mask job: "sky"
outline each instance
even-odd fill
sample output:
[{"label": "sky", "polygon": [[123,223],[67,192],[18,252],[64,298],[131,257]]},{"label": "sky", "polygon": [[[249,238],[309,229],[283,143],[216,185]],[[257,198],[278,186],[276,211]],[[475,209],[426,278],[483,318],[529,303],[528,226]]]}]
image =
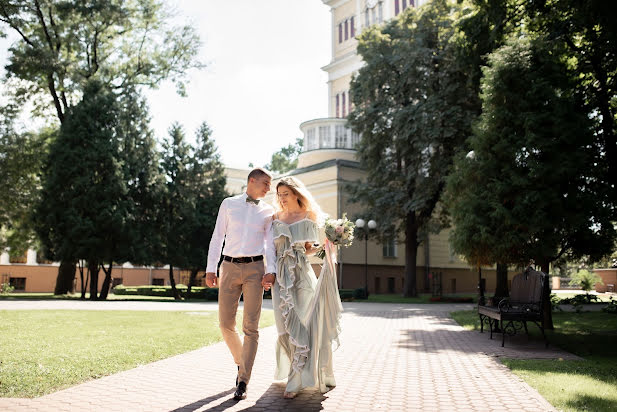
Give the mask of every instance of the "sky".
[{"label": "sky", "polygon": [[[204,120],[211,128],[223,162],[230,167],[247,168],[250,162],[258,167],[268,163],[272,154],[302,136],[299,126],[303,121],[328,116],[327,74],[320,69],[331,61],[330,9],[320,0],[173,0],[168,1],[178,12],[176,19],[192,23],[199,33],[203,44],[198,58],[207,68],[190,72],[186,98],[178,96],[172,83],[164,83],[156,90],[146,90],[152,120],[151,124],[158,138],[164,138],[170,125],[176,121],[184,126],[187,137],[192,141],[194,132]],[[0,39],[0,71],[4,71],[7,49],[12,39]]]}]

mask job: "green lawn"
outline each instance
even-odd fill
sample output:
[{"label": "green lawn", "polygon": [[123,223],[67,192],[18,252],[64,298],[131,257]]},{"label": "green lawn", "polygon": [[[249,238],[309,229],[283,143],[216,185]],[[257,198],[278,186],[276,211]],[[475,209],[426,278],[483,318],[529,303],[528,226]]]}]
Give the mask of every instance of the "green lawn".
[{"label": "green lawn", "polygon": [[[0,397],[35,397],[89,380],[118,372],[202,347],[222,340],[216,312],[158,312],[136,311],[10,310],[0,312]],[[262,311],[260,328],[274,324],[273,311]]]},{"label": "green lawn", "polygon": [[[600,312],[584,312],[582,313],[553,313],[555,330],[547,332],[550,344],[555,345],[584,358],[584,361],[558,360],[523,360],[503,359],[502,362],[534,388],[553,405],[560,410],[569,411],[617,411],[617,315]],[[479,321],[476,311],[459,311],[451,314],[456,321],[467,329],[479,331]],[[530,332],[534,338],[540,339],[540,334],[535,326],[530,326]]]}]

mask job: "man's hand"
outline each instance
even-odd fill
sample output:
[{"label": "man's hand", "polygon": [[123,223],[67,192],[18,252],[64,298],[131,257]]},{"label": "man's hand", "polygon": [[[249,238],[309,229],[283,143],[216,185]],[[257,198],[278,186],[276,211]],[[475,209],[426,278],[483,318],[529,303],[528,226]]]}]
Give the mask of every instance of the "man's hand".
[{"label": "man's hand", "polygon": [[215,273],[213,272],[207,272],[206,275],[206,282],[207,286],[211,288],[217,286],[218,286],[218,280]]},{"label": "man's hand", "polygon": [[269,291],[275,281],[275,275],[271,273],[268,274],[264,275],[262,279],[262,285],[264,289],[264,290]]}]

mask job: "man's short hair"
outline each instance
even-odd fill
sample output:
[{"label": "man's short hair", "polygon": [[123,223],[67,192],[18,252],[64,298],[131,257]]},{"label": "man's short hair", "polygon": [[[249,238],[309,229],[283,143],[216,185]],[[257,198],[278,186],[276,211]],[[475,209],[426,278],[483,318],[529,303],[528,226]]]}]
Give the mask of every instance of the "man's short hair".
[{"label": "man's short hair", "polygon": [[248,181],[252,178],[256,179],[264,177],[268,177],[268,178],[272,179],[272,176],[269,172],[262,168],[254,168],[249,174],[247,178],[247,182]]}]

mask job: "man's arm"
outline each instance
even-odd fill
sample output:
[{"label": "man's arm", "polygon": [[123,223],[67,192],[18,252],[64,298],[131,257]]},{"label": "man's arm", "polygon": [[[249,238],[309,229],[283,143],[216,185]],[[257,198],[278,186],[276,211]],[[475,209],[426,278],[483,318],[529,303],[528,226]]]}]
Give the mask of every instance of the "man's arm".
[{"label": "man's arm", "polygon": [[276,257],[273,238],[272,227],[272,217],[270,217],[266,220],[265,231],[265,236],[264,243],[266,263],[266,273],[262,280],[262,285],[265,290],[269,290],[271,286],[275,281],[276,265]]},{"label": "man's arm", "polygon": [[220,258],[223,242],[225,238],[227,227],[227,199],[224,199],[220,206],[214,230],[210,243],[208,253],[208,259],[206,271],[206,283],[208,287],[212,287],[217,286],[216,270]]}]

